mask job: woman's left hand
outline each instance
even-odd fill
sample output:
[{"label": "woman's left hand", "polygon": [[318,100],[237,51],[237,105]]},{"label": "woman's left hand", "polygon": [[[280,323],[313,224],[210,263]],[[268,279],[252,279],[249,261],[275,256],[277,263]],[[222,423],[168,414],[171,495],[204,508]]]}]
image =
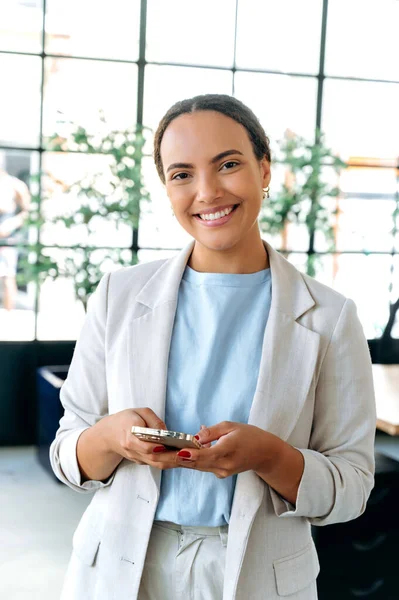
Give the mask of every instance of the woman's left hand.
[{"label": "woman's left hand", "polygon": [[[267,472],[277,457],[280,439],[270,433],[252,425],[225,421],[208,428],[204,428],[197,434],[200,442],[206,446],[198,450],[192,449],[179,451],[176,456],[176,461],[183,467],[214,473],[220,479],[249,470]],[[209,447],[209,443],[217,440],[217,443]]]}]

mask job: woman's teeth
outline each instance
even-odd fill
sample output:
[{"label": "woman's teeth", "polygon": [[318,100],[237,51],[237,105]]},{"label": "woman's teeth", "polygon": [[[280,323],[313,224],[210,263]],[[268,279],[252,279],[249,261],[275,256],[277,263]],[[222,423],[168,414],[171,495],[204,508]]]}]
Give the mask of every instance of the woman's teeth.
[{"label": "woman's teeth", "polygon": [[206,220],[215,220],[227,215],[231,213],[234,208],[235,207],[231,207],[229,208],[224,210],[216,213],[200,214],[198,215],[201,219]]}]

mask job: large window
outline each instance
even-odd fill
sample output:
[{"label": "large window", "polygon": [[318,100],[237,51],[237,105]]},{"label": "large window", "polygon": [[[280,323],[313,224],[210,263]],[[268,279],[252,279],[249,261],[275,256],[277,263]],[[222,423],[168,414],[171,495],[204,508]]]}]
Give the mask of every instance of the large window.
[{"label": "large window", "polygon": [[[341,196],[336,200],[335,248],[332,252],[317,233],[312,243],[302,226],[289,226],[283,236],[268,237],[277,249],[286,249],[289,260],[303,270],[310,251],[320,256],[317,278],[355,300],[368,339],[380,336],[388,317],[389,303],[399,296],[399,244],[397,231],[399,202],[399,83],[396,46],[399,23],[399,3],[395,0],[308,0],[305,5],[295,0],[203,0],[199,3],[173,0],[3,0],[0,9],[0,168],[13,178],[0,184],[0,223],[9,214],[22,210],[24,184],[38,200],[42,225],[0,237],[0,340],[76,339],[84,317],[83,304],[75,298],[73,283],[69,278],[15,285],[15,278],[29,256],[29,247],[38,240],[44,245],[43,256],[57,261],[80,260],[75,246],[87,244],[95,248],[91,260],[100,262],[107,248],[121,249],[126,259],[136,251],[140,262],[171,256],[190,239],[172,217],[168,200],[151,161],[151,141],[146,142],[142,173],[151,198],[151,205],[143,205],[137,232],[126,226],[116,229],[98,219],[96,230],[88,239],[51,222],[53,215],[76,205],[77,199],[69,197],[56,181],[67,183],[105,168],[107,157],[49,151],[44,140],[59,130],[61,120],[71,120],[89,128],[102,110],[110,127],[118,129],[142,124],[154,130],[166,109],[178,99],[208,92],[233,94],[255,110],[275,147],[287,128],[312,141],[320,127],[328,144],[348,165],[339,178]],[[284,164],[273,164],[272,195],[285,179]],[[52,179],[36,177],[40,173],[51,173]]]}]

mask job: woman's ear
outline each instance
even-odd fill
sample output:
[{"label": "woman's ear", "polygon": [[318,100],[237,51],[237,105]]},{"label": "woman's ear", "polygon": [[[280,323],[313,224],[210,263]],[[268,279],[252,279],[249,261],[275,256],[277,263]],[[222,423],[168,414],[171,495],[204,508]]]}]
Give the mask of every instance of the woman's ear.
[{"label": "woman's ear", "polygon": [[270,182],[271,178],[271,168],[270,163],[265,156],[261,161],[260,164],[261,170],[262,184],[262,188],[264,188],[268,186]]}]

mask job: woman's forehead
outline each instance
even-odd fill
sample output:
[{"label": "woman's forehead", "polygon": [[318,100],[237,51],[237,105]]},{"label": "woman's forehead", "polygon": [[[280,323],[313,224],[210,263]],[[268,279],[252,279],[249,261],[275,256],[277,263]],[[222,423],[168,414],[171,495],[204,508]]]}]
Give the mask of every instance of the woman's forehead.
[{"label": "woman's forehead", "polygon": [[214,111],[200,111],[179,116],[170,123],[164,134],[161,145],[161,154],[164,160],[168,157],[178,154],[209,155],[213,156],[230,148],[235,148],[245,154],[252,149],[247,130],[241,125],[229,117]]}]

